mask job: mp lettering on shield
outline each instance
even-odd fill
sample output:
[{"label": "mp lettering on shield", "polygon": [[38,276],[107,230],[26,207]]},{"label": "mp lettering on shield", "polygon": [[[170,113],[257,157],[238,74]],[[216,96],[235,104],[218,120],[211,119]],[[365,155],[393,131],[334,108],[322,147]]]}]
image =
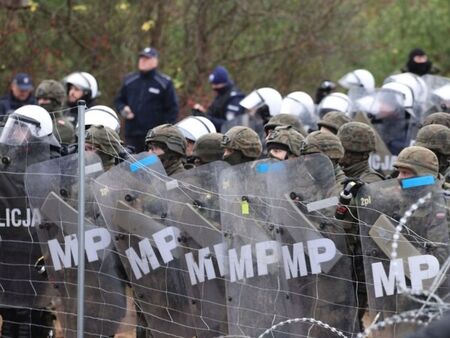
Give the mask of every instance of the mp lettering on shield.
[{"label": "mp lettering on shield", "polygon": [[424,281],[436,277],[440,269],[440,264],[436,257],[429,255],[421,255],[417,256],[408,257],[407,262],[405,262],[401,259],[390,260],[388,275],[386,272],[381,262],[373,263],[372,266],[372,271],[375,294],[376,297],[390,296],[394,294],[397,285],[401,285],[401,290],[397,289],[397,293],[401,293],[402,289],[406,289],[406,280],[404,263],[407,263],[407,267],[409,268],[411,285],[412,290],[418,292],[424,290]]}]

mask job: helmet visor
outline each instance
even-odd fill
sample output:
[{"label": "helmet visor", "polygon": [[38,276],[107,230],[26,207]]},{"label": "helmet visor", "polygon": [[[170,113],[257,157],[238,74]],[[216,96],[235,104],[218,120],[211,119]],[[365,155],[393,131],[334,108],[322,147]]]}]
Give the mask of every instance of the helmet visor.
[{"label": "helmet visor", "polygon": [[11,145],[21,145],[29,143],[33,136],[37,136],[40,128],[40,123],[33,119],[13,114],[9,116],[7,121],[3,129],[2,133],[0,137],[0,143]]}]

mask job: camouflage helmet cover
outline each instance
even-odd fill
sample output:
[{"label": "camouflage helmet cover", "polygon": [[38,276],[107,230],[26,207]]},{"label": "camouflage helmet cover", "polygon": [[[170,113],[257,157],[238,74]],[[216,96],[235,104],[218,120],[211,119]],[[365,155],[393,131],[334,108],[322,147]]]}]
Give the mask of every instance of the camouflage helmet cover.
[{"label": "camouflage helmet cover", "polygon": [[282,145],[287,147],[291,153],[299,157],[301,153],[302,144],[304,139],[304,136],[294,128],[290,126],[277,126],[267,138],[267,145],[269,149],[271,146]]},{"label": "camouflage helmet cover", "polygon": [[374,130],[370,126],[360,122],[350,122],[343,125],[338,131],[337,135],[346,151],[357,152],[361,153],[375,151],[375,147],[376,137]]},{"label": "camouflage helmet cover", "polygon": [[305,139],[303,143],[301,153],[304,155],[315,153],[322,153],[329,157],[332,160],[337,160],[341,159],[344,155],[344,149],[338,137],[335,135],[328,132],[318,131],[309,134]]},{"label": "camouflage helmet cover", "polygon": [[100,125],[94,125],[89,128],[86,132],[85,137],[85,142],[93,145],[101,151],[102,153],[113,156],[117,156],[121,151],[122,147],[121,146],[122,143],[118,134],[111,128]]},{"label": "camouflage helmet cover", "polygon": [[219,133],[209,133],[211,134],[206,134],[202,136],[195,142],[193,150],[193,156],[198,158],[204,163],[209,163],[217,160],[221,160],[223,155],[223,149],[221,145],[223,134]]},{"label": "camouflage helmet cover", "polygon": [[146,144],[153,142],[158,142],[163,144],[170,150],[180,155],[185,156],[187,144],[186,140],[182,133],[174,126],[170,124],[163,124],[149,130],[146,136],[145,141]]},{"label": "camouflage helmet cover", "polygon": [[251,129],[247,127],[241,126],[235,126],[230,129],[222,138],[221,146],[224,148],[228,148],[242,152],[246,157],[257,159],[261,155],[262,151],[262,145],[259,137],[257,133]]},{"label": "camouflage helmet cover", "polygon": [[305,131],[302,123],[296,116],[289,114],[280,114],[273,116],[264,127],[264,128],[267,133],[268,129],[273,129],[279,126],[290,126],[300,133],[304,136],[306,136],[306,132]]},{"label": "camouflage helmet cover", "polygon": [[432,175],[437,177],[439,170],[439,165],[438,160],[435,154],[430,150],[423,147],[417,146],[412,146],[404,149],[400,152],[396,161],[393,166],[396,168],[405,168],[409,169],[419,176],[424,175]]},{"label": "camouflage helmet cover", "polygon": [[442,112],[439,112],[431,114],[430,115],[426,117],[423,123],[423,126],[434,124],[444,125],[445,126],[449,128],[450,128],[450,114],[448,113]]},{"label": "camouflage helmet cover", "polygon": [[36,89],[35,94],[36,98],[42,98],[51,99],[62,105],[66,97],[66,93],[63,85],[59,81],[53,80],[43,80]]},{"label": "camouflage helmet cover", "polygon": [[319,127],[325,127],[336,133],[339,129],[342,126],[347,123],[351,121],[351,120],[345,113],[337,111],[333,111],[326,113],[321,120],[317,123]]},{"label": "camouflage helmet cover", "polygon": [[415,145],[423,147],[439,153],[445,155],[450,155],[450,129],[442,125],[436,124],[433,124],[422,127],[418,132]]}]

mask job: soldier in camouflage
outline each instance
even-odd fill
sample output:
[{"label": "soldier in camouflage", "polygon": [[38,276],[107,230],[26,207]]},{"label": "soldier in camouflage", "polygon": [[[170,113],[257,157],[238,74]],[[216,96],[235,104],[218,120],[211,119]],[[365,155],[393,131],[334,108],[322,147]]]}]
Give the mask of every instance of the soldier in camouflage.
[{"label": "soldier in camouflage", "polygon": [[321,120],[317,123],[319,128],[319,130],[326,131],[330,132],[336,135],[340,127],[347,123],[349,123],[351,120],[345,113],[337,111],[332,111],[327,113],[326,113]]},{"label": "soldier in camouflage", "polygon": [[62,109],[66,99],[66,92],[63,85],[59,82],[55,80],[45,80],[40,83],[36,89],[35,95],[37,99],[38,104],[44,108],[49,112],[53,122],[54,134],[59,142],[62,144],[69,144],[75,142],[75,131],[73,126],[67,118],[63,116]]},{"label": "soldier in camouflage", "polygon": [[303,135],[291,126],[278,126],[268,135],[266,145],[267,145],[268,155],[271,158],[279,160],[286,160],[299,157],[300,155],[302,143],[304,139]]},{"label": "soldier in camouflage", "polygon": [[376,182],[385,179],[382,175],[372,170],[369,166],[368,160],[371,152],[375,150],[375,142],[376,138],[374,130],[368,125],[358,122],[350,122],[343,125],[339,130],[337,134],[345,150],[344,157],[339,161],[342,168],[347,177],[356,178],[361,180],[366,183]]},{"label": "soldier in camouflage", "polygon": [[180,131],[174,126],[170,124],[164,124],[149,130],[145,139],[145,143],[149,152],[158,156],[165,169],[168,176],[185,171],[183,163],[186,155],[185,155],[187,144],[186,140]]},{"label": "soldier in camouflage", "polygon": [[223,159],[223,148],[221,147],[221,143],[223,138],[223,134],[219,133],[211,133],[202,136],[195,142],[193,150],[194,164],[198,166]]},{"label": "soldier in camouflage", "polygon": [[448,113],[442,112],[438,112],[430,115],[426,117],[423,123],[423,127],[432,124],[438,124],[443,125],[449,128],[450,128],[450,114]]},{"label": "soldier in camouflage", "polygon": [[122,143],[118,134],[112,129],[108,127],[102,126],[98,126],[94,125],[89,128],[86,132],[85,139],[85,147],[87,151],[94,151],[101,159],[104,171],[106,171],[116,164],[116,159],[119,158],[123,151]]},{"label": "soldier in camouflage", "polygon": [[439,174],[439,164],[438,159],[434,153],[430,150],[426,148],[419,146],[412,146],[404,149],[400,152],[394,166],[399,172],[398,179],[407,178],[417,176],[431,175],[437,178]]},{"label": "soldier in camouflage", "polygon": [[[345,174],[339,164],[339,161],[344,157],[344,149],[338,137],[327,131],[315,131],[306,137],[302,145],[301,154],[304,155],[315,153],[322,153],[328,157],[333,164],[336,183],[330,192],[330,196],[338,196],[342,189],[342,185],[346,178]],[[320,167],[316,169],[320,172]]]},{"label": "soldier in camouflage", "polygon": [[266,139],[268,137],[271,131],[273,131],[276,127],[281,126],[290,126],[302,135],[306,137],[307,134],[304,129],[302,122],[296,117],[294,115],[286,114],[280,114],[273,116],[268,122],[268,123],[264,125],[264,130],[266,135]]},{"label": "soldier in camouflage", "polygon": [[436,124],[432,124],[424,126],[420,129],[417,136],[415,145],[424,147],[434,152],[438,159],[439,163],[439,173],[444,176],[447,181],[448,179],[449,168],[450,152],[450,129],[442,125]]},{"label": "soldier in camouflage", "polygon": [[248,127],[240,126],[233,127],[223,136],[221,145],[224,150],[223,160],[227,162],[231,165],[235,165],[256,160],[261,156],[262,150],[262,145],[257,133]]}]

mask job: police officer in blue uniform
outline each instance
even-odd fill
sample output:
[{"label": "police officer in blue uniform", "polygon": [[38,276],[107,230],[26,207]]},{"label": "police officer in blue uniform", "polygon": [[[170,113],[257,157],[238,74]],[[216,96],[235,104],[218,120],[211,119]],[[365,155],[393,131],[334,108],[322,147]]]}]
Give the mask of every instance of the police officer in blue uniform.
[{"label": "police officer in blue uniform", "polygon": [[148,130],[162,124],[175,122],[178,114],[178,106],[177,99],[173,83],[168,76],[157,71],[159,59],[159,54],[154,48],[146,47],[139,54],[138,69],[139,71],[126,76],[119,93],[115,100],[115,106],[125,120],[125,138],[127,144],[135,147],[137,153],[141,152],[145,150],[145,136]]},{"label": "police officer in blue uniform", "polygon": [[31,78],[28,74],[24,73],[18,73],[11,82],[10,89],[9,93],[1,97],[0,98],[0,121],[4,124],[9,114],[19,108],[25,105],[36,104],[36,99],[33,93],[33,83]]},{"label": "police officer in blue uniform", "polygon": [[209,81],[212,88],[217,94],[208,109],[204,109],[199,103],[194,106],[194,115],[205,115],[212,121],[216,128],[216,130],[221,130],[221,127],[224,122],[234,119],[238,115],[244,113],[244,108],[238,104],[246,95],[238,89],[230,78],[228,72],[224,66],[217,66],[209,76]]}]

